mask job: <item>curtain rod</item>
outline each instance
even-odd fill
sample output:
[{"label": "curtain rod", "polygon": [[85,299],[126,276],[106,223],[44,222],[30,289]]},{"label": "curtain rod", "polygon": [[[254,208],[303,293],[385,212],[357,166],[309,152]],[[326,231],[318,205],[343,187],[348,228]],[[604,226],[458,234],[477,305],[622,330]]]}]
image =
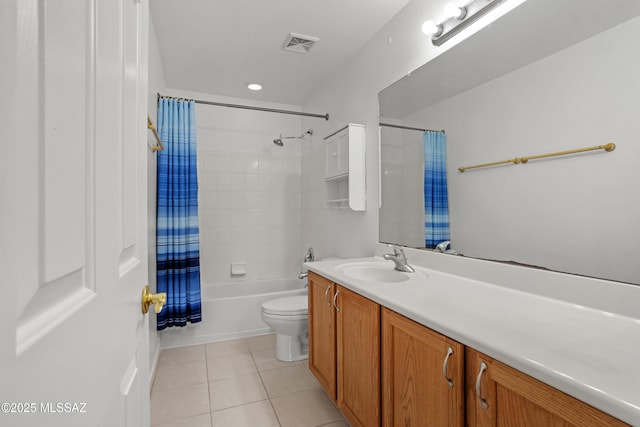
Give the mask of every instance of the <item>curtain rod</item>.
[{"label": "curtain rod", "polygon": [[434,130],[411,127],[404,126],[385,123],[379,123],[379,126],[389,127],[403,129],[410,130],[414,130],[424,132],[430,131],[433,132],[445,133],[445,131],[443,130]]},{"label": "curtain rod", "polygon": [[[303,116],[319,118],[322,118],[328,121],[329,119],[329,114],[317,114],[294,111],[288,110],[284,110],[260,107],[237,104],[233,104],[216,102],[199,100],[194,99],[193,101],[198,104],[201,104],[226,107],[253,110],[277,113]],[[157,94],[158,99],[163,98],[186,99],[162,95],[158,92]]]}]

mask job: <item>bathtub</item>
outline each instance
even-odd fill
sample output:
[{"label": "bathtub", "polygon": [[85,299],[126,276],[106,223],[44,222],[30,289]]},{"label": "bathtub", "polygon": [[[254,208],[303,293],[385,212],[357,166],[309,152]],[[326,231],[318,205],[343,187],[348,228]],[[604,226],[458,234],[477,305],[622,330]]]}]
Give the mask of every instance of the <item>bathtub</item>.
[{"label": "bathtub", "polygon": [[202,285],[201,289],[202,305],[202,321],[182,328],[167,328],[159,333],[162,348],[172,348],[245,337],[265,334],[273,331],[261,320],[261,304],[266,301],[277,298],[307,294],[306,279],[268,279],[270,280],[238,281]]}]

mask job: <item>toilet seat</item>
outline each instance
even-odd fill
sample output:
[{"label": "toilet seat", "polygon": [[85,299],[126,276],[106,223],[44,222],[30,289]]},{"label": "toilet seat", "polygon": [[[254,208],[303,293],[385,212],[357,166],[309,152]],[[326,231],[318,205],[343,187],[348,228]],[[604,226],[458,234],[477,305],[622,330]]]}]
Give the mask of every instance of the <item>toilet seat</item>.
[{"label": "toilet seat", "polygon": [[285,316],[292,316],[307,315],[308,311],[308,298],[305,294],[301,296],[295,296],[276,299],[262,303],[262,312],[266,314]]},{"label": "toilet seat", "polygon": [[306,323],[308,316],[307,314],[293,315],[285,314],[287,315],[278,314],[274,314],[262,312],[261,314],[263,321],[267,322],[266,319],[271,319],[275,321],[284,321],[294,323],[297,321],[303,321]]}]

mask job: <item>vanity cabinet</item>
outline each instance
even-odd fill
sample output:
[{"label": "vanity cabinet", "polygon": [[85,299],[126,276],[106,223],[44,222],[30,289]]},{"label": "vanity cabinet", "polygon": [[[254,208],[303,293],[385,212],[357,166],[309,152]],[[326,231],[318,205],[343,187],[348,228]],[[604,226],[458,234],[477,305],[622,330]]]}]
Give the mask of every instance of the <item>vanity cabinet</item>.
[{"label": "vanity cabinet", "polygon": [[611,427],[628,425],[603,412],[560,391],[475,350],[466,347],[466,382],[467,386],[466,397],[467,427],[509,426],[532,427],[546,426],[563,427],[594,426]]},{"label": "vanity cabinet", "polygon": [[375,427],[416,426],[486,427],[501,426],[536,427],[544,426],[563,427],[628,426],[623,422],[542,382],[428,328],[310,271],[309,277],[309,368],[352,426]]},{"label": "vanity cabinet", "polygon": [[355,211],[366,211],[365,168],[365,126],[357,124],[348,124],[348,125],[324,138],[325,142],[325,202],[328,207],[347,207]]},{"label": "vanity cabinet", "polygon": [[309,271],[309,367],[329,396],[335,401],[337,406],[352,426],[373,427],[380,426],[380,306],[364,297]]},{"label": "vanity cabinet", "polygon": [[406,426],[439,426],[462,427],[464,423],[464,349],[463,345],[390,310],[383,307],[382,312],[382,381],[383,427]]}]

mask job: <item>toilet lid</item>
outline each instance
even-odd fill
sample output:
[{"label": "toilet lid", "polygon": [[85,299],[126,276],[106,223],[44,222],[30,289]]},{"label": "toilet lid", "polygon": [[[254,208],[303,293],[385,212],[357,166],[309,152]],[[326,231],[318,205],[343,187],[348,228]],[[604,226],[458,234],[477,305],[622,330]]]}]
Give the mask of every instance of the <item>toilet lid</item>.
[{"label": "toilet lid", "polygon": [[308,310],[308,298],[305,294],[300,296],[295,296],[276,299],[264,302],[262,305],[263,312],[270,314],[283,315],[296,315],[307,314]]}]

